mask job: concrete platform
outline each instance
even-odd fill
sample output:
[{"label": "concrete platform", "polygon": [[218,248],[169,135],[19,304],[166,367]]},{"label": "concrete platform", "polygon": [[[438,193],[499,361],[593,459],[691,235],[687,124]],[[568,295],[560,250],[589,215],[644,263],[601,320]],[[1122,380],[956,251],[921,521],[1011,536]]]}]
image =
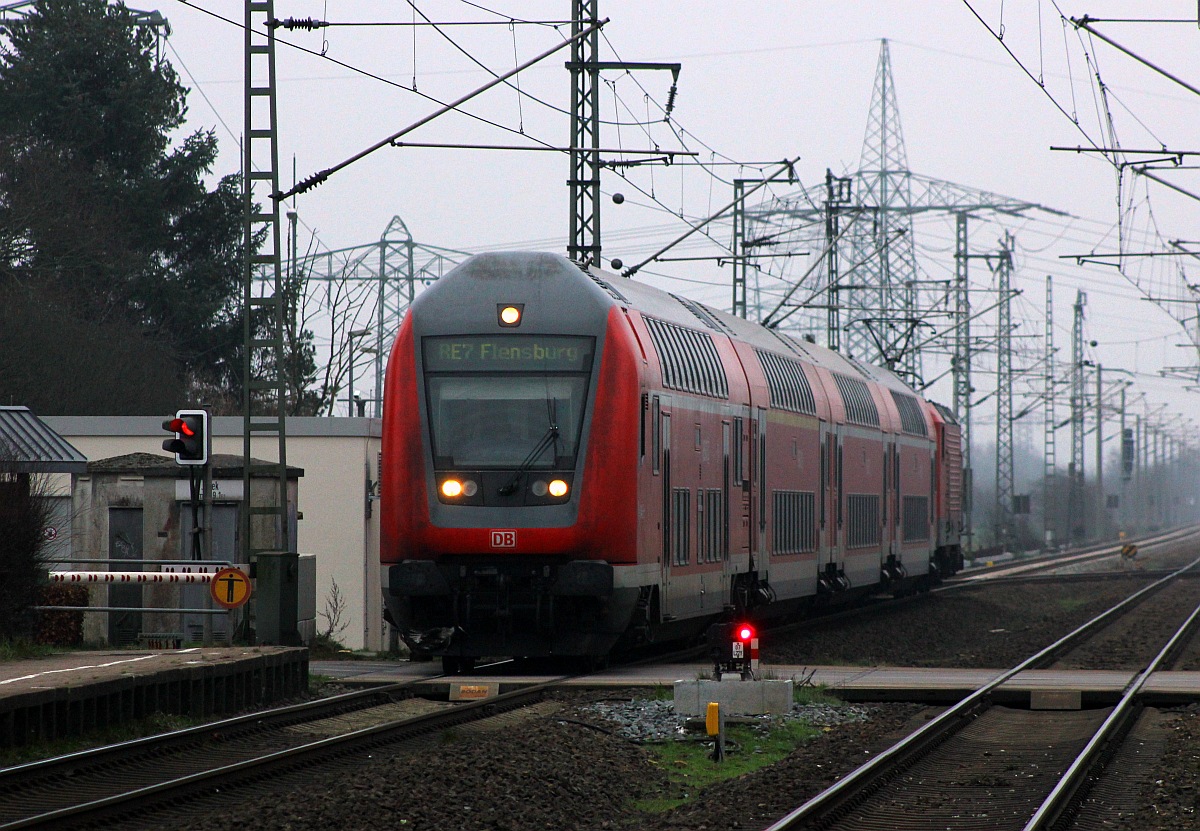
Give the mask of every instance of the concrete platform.
[{"label": "concrete platform", "polygon": [[[1002,670],[893,667],[795,666],[771,665],[762,667],[764,677],[794,681],[796,685],[821,686],[849,701],[919,701],[937,703],[955,702],[995,678]],[[994,693],[995,700],[1027,707],[1034,692],[1079,692],[1082,706],[1108,705],[1117,700],[1136,675],[1131,672],[1079,670],[1031,670],[1019,674]],[[451,680],[432,677],[440,674],[439,663],[378,662],[320,662],[313,662],[312,673],[330,676],[352,685],[368,685],[417,680],[433,694],[447,694]],[[708,663],[626,667],[617,667],[569,683],[592,687],[672,687],[677,680],[694,681],[708,676],[712,668]],[[1159,704],[1183,704],[1200,700],[1200,671],[1154,673],[1146,689],[1147,702]],[[501,691],[548,680],[553,676],[480,671],[454,677],[455,682],[498,682]]]},{"label": "concrete platform", "polygon": [[236,647],[149,651],[106,651],[65,653],[44,658],[0,663],[0,746],[10,746],[82,734],[87,731],[162,712],[201,718],[232,713],[297,695],[308,686],[308,650],[297,647]]}]

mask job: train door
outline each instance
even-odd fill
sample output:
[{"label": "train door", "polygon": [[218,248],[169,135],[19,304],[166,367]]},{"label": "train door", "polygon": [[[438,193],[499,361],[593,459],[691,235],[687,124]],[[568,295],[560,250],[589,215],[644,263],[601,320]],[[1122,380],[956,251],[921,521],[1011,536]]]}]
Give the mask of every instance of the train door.
[{"label": "train door", "polygon": [[[742,415],[734,418],[732,428],[733,436],[731,466],[732,470],[732,484],[730,496],[733,503],[730,514],[736,551],[731,551],[731,558],[743,562],[753,559],[751,555],[755,550],[754,546],[755,540],[752,518],[751,482],[747,468],[748,457],[746,429],[752,422],[749,408],[745,408]],[[761,570],[765,570],[766,563],[755,564]]]},{"label": "train door", "polygon": [[732,421],[722,420],[722,459],[723,467],[721,491],[721,516],[718,529],[720,536],[719,544],[723,575],[722,585],[727,586],[731,585],[731,575],[736,571],[731,550],[731,515],[733,511],[731,486],[733,477],[733,459],[732,448],[734,440]]},{"label": "train door", "polygon": [[655,396],[653,408],[654,426],[653,444],[654,472],[660,476],[662,493],[661,528],[662,549],[660,556],[661,563],[660,608],[664,621],[674,618],[671,587],[672,575],[672,565],[679,542],[676,538],[678,534],[675,499],[672,488],[671,465],[671,424],[670,401],[664,397]]},{"label": "train door", "polygon": [[896,539],[895,552],[898,560],[902,558],[904,527],[904,518],[902,512],[903,502],[902,489],[903,483],[901,457],[902,443],[898,440],[893,447],[893,478],[894,500],[892,508],[896,521]]},{"label": "train door", "polygon": [[757,567],[760,572],[767,572],[770,566],[770,551],[767,541],[767,410],[758,406],[758,446],[755,450],[755,471],[757,475],[758,503],[758,549],[759,553]]},{"label": "train door", "polygon": [[898,539],[899,518],[894,507],[893,485],[894,481],[892,473],[893,461],[897,452],[895,437],[885,434],[885,441],[883,455],[881,508],[883,515],[882,519],[885,553],[899,558],[900,554]]},{"label": "train door", "polygon": [[819,472],[817,556],[818,570],[823,570],[826,563],[831,562],[833,541],[831,516],[832,500],[831,468],[830,461],[831,456],[829,448],[832,432],[827,422],[821,422],[819,426],[818,460]]}]

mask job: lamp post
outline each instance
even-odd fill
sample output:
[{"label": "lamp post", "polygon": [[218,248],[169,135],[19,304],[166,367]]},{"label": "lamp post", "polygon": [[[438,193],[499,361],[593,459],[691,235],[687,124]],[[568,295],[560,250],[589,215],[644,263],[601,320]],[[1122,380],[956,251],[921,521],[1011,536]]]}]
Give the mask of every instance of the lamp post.
[{"label": "lamp post", "polygon": [[355,416],[354,385],[354,361],[355,357],[354,348],[354,339],[371,333],[371,328],[363,328],[359,329],[350,330],[348,334],[349,348],[349,378],[348,405],[348,412],[350,417]]}]

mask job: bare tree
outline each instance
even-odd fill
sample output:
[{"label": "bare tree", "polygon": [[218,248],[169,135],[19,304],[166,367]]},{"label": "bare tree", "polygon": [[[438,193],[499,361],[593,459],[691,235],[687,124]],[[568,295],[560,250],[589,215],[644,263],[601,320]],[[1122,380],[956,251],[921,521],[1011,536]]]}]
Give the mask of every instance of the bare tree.
[{"label": "bare tree", "polygon": [[44,566],[45,529],[50,525],[52,507],[49,495],[49,478],[46,474],[26,472],[17,462],[17,456],[11,447],[0,442],[0,639],[27,637],[32,634],[34,619],[31,609],[36,603]]}]

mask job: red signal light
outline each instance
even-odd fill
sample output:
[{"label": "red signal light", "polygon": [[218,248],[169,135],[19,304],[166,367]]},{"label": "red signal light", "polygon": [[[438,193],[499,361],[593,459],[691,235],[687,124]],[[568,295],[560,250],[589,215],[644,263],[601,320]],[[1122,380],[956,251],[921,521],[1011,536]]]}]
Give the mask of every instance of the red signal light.
[{"label": "red signal light", "polygon": [[175,417],[162,422],[163,429],[173,434],[173,437],[162,442],[163,449],[174,454],[176,464],[205,466],[209,460],[209,425],[210,417],[206,409],[178,410]]},{"label": "red signal light", "polygon": [[186,420],[181,418],[176,418],[169,421],[164,427],[168,430],[190,437],[195,436],[195,432]]},{"label": "red signal light", "polygon": [[738,640],[744,642],[750,642],[755,636],[755,630],[750,624],[740,624],[735,629],[735,634]]}]

